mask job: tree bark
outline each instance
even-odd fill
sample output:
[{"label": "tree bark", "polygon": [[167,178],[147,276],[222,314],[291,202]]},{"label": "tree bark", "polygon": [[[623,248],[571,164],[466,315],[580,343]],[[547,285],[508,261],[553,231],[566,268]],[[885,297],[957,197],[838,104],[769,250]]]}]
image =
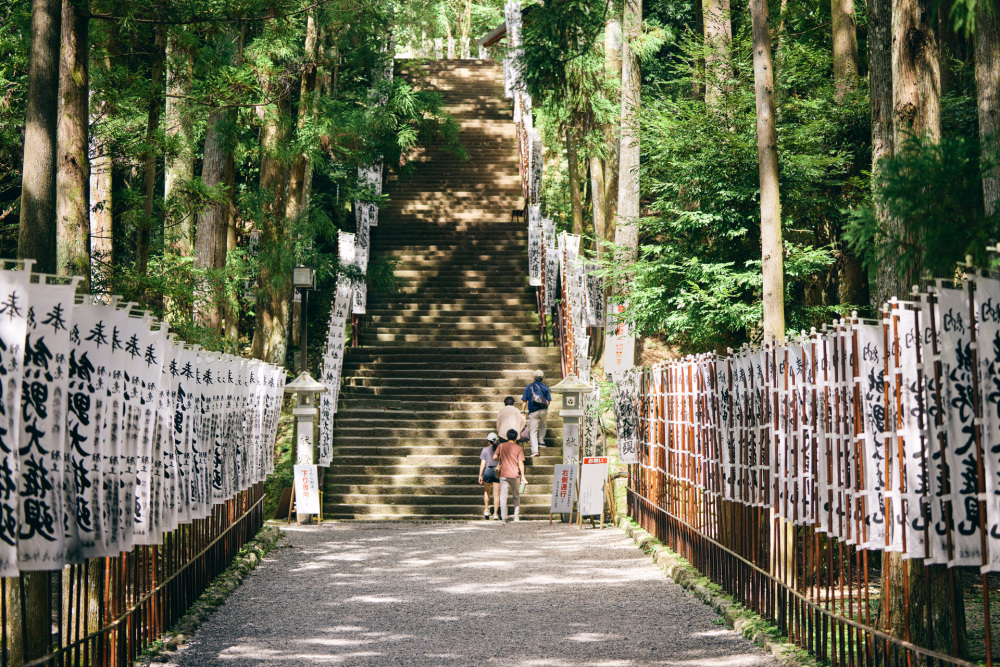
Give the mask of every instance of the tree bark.
[{"label": "tree bark", "polygon": [[598,258],[603,257],[603,251],[601,240],[605,239],[605,229],[606,221],[605,217],[606,203],[604,198],[605,186],[604,161],[594,154],[590,159],[590,171],[592,198],[592,207],[596,244],[595,251]]},{"label": "tree bark", "polygon": [[279,149],[287,139],[289,107],[287,83],[273,73],[267,87],[268,98],[276,100],[265,111],[265,119],[262,137],[262,149],[260,186],[263,197],[263,228],[260,241],[261,268],[252,351],[254,357],[276,364],[284,364],[287,348],[293,286],[291,280],[292,258],[285,227],[285,187],[286,167],[279,154]]},{"label": "tree bark", "polygon": [[626,0],[624,10],[622,54],[621,148],[619,171],[618,213],[619,218],[615,234],[615,241],[619,248],[618,260],[620,264],[632,264],[638,258],[638,220],[640,213],[639,171],[640,167],[640,138],[639,134],[641,81],[640,61],[634,43],[641,37],[642,9],[642,0]]},{"label": "tree bark", "polygon": [[[940,97],[941,87],[938,40],[935,31],[937,16],[928,0],[892,0],[891,42],[892,146],[897,150],[907,136],[914,135],[939,139],[941,131]],[[888,577],[885,606],[880,609],[879,622],[885,628],[887,613],[889,633],[917,644],[953,652],[953,632],[959,632],[959,658],[964,657],[966,641],[960,577],[954,580],[955,601],[950,599],[950,574],[945,566],[925,567],[920,559],[904,560],[899,553],[887,553],[883,558]],[[891,269],[879,273],[871,295],[876,308],[894,294],[903,296],[919,277],[913,272],[901,281]],[[903,586],[904,576],[909,579],[909,606],[904,605]],[[884,220],[888,230],[901,225],[901,221],[885,216]],[[926,633],[928,606],[933,624],[931,637]]]},{"label": "tree bark", "polygon": [[[608,242],[615,240],[617,223],[621,142],[620,118],[605,126],[605,143],[608,155],[603,159],[604,192],[603,197],[605,204],[603,238]],[[604,43],[606,75],[613,81],[618,82],[622,81],[622,29],[619,12],[615,11],[615,0],[608,0],[608,17],[605,29],[605,38]]]},{"label": "tree bark", "polygon": [[35,271],[55,273],[57,268],[56,230],[56,178],[60,27],[62,4],[60,0],[33,0],[32,6],[30,59],[23,160],[18,247],[18,259],[36,259]]},{"label": "tree bark", "polygon": [[941,120],[940,115],[940,73],[938,40],[935,32],[936,16],[931,9],[931,0],[893,0],[892,33],[892,61],[893,129],[895,146],[899,146],[907,135],[927,135],[936,140],[940,137]]},{"label": "tree bark", "polygon": [[857,85],[858,71],[858,53],[856,29],[856,20],[853,0],[831,0],[831,8],[833,47],[833,66],[835,85],[835,97],[838,101],[843,99],[845,95]]},{"label": "tree bark", "polygon": [[716,108],[725,90],[725,83],[731,79],[730,48],[732,33],[730,0],[703,0],[704,43],[706,51],[705,64],[705,102],[711,108]]},{"label": "tree bark", "polygon": [[[225,199],[201,211],[198,215],[195,242],[194,267],[203,270],[212,271],[225,268],[227,253],[227,235],[233,211],[232,200],[234,176],[234,161],[232,147],[227,140],[231,133],[231,126],[235,121],[232,111],[227,109],[213,109],[210,113],[207,126],[202,173],[202,181],[207,187],[214,188],[224,185],[227,195]],[[203,280],[198,288],[195,309],[195,319],[200,324],[217,331],[221,323],[220,299],[221,295]]]},{"label": "tree bark", "polygon": [[[89,149],[90,175],[90,208],[89,213],[90,235],[90,255],[92,263],[92,269],[99,264],[109,265],[113,262],[112,227],[113,223],[112,196],[112,162],[107,144],[92,137]],[[103,102],[93,115],[93,121],[107,113],[107,105]],[[91,283],[98,274],[93,270],[90,275]]]},{"label": "tree bark", "polygon": [[574,234],[583,235],[583,210],[580,190],[581,180],[579,174],[579,168],[577,156],[577,147],[572,128],[566,128],[566,143],[569,183]]},{"label": "tree bark", "polygon": [[64,275],[81,275],[89,284],[90,268],[89,180],[90,170],[88,157],[89,101],[88,59],[89,53],[88,6],[86,0],[62,0],[59,94],[59,115],[57,131],[58,155],[56,182],[57,236],[57,272]]},{"label": "tree bark", "polygon": [[[869,46],[869,77],[871,112],[872,154],[872,182],[874,186],[878,179],[882,160],[894,155],[895,149],[892,109],[892,0],[869,0],[868,13]],[[891,262],[880,262],[873,272],[873,280],[870,286],[870,297],[872,305],[877,309],[892,296],[906,291],[904,285],[896,276]],[[876,199],[875,208],[883,226],[888,226],[890,222],[884,210]]]},{"label": "tree bark", "polygon": [[997,211],[1000,198],[1000,172],[996,169],[1000,155],[1000,82],[1000,17],[997,10],[989,11],[985,2],[979,2],[977,6],[975,46],[975,71],[977,91],[979,130],[984,164],[982,179],[986,215],[994,215]]},{"label": "tree bark", "polygon": [[[897,151],[908,136],[926,136],[936,140],[940,138],[941,127],[940,104],[940,75],[938,41],[935,32],[936,16],[931,7],[932,0],[892,0],[892,46],[891,50],[892,126],[893,146]],[[911,267],[909,273],[901,279],[895,275],[880,285],[880,295],[886,299],[908,293],[909,287],[919,280],[916,269]],[[893,235],[898,234],[903,222],[886,217],[886,229]],[[883,287],[892,288],[893,295],[883,292]]]},{"label": "tree bark", "polygon": [[[946,565],[931,565],[925,567],[920,559],[903,560],[900,553],[884,553],[883,566],[887,571],[887,599],[884,607],[880,607],[876,625],[890,634],[924,647],[935,649],[961,659],[967,658],[968,645],[961,577],[956,575],[954,589],[950,585],[951,573]],[[904,589],[904,568],[908,577],[909,606],[905,606]],[[928,606],[930,607],[932,635],[927,637],[927,622]],[[957,655],[955,651],[953,629],[956,625],[959,631]],[[889,609],[888,624],[882,609]],[[914,665],[928,665],[922,659]],[[930,589],[930,599],[925,593]]]},{"label": "tree bark", "polygon": [[773,83],[773,71],[770,35],[768,21],[768,6],[766,0],[750,0],[750,10],[752,25],[757,134],[759,169],[763,271],[763,327],[765,340],[783,340],[785,331],[783,280],[783,254],[778,173],[778,161]]},{"label": "tree bark", "polygon": [[[318,45],[321,39],[313,11],[308,15],[305,38],[304,59],[301,81],[297,123],[297,130],[300,134],[315,115],[315,97],[318,93],[317,83],[318,79]],[[309,194],[307,184],[311,170],[311,164],[307,154],[301,151],[294,159],[289,169],[288,190],[285,217],[289,222],[295,222],[308,213],[308,200]]]},{"label": "tree bark", "polygon": [[[136,235],[135,270],[140,277],[146,276],[148,268],[150,234],[153,223],[153,211],[156,181],[156,165],[158,152],[155,145],[157,135],[160,131],[162,107],[164,95],[164,69],[166,53],[166,26],[158,23],[154,30],[153,59],[150,72],[150,95],[147,108],[148,112],[145,142],[146,146],[146,154],[144,158],[143,183],[144,199],[142,218],[137,223]],[[162,2],[159,9],[162,13]]]},{"label": "tree bark", "polygon": [[[168,38],[166,55],[167,73],[167,85],[165,134],[179,145],[177,153],[166,156],[164,168],[164,202],[169,208],[173,196],[178,189],[193,178],[195,161],[194,148],[194,126],[190,105],[185,99],[190,93],[193,74],[193,54],[178,45],[180,35],[175,33]],[[167,247],[178,256],[191,256],[195,229],[190,213],[183,209],[177,217],[169,216],[166,238]]]},{"label": "tree bark", "polygon": [[470,36],[471,28],[472,0],[464,0],[461,12],[459,27],[459,38],[462,58],[467,59],[471,57],[471,51]]}]

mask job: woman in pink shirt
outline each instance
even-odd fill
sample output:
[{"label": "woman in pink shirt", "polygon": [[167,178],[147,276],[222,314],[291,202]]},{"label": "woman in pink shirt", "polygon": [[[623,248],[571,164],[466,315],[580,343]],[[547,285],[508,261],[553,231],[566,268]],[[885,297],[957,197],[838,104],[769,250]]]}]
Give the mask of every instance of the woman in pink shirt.
[{"label": "woman in pink shirt", "polygon": [[505,524],[508,517],[507,497],[510,487],[513,486],[514,511],[513,521],[519,521],[519,500],[520,491],[519,484],[526,484],[524,465],[525,458],[523,449],[516,441],[519,435],[516,430],[511,429],[506,432],[507,441],[500,444],[493,456],[494,460],[499,461],[498,472],[500,479],[500,505],[502,520]]}]

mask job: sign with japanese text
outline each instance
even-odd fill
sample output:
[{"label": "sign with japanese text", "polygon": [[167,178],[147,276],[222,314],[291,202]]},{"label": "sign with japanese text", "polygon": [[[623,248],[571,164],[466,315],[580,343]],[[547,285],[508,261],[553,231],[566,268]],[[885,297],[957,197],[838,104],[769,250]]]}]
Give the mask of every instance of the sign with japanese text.
[{"label": "sign with japanese text", "polygon": [[619,316],[625,309],[624,304],[609,304],[607,322],[605,348],[605,358],[604,371],[610,376],[616,376],[622,372],[634,367],[635,349],[635,339],[627,325]]},{"label": "sign with japanese text", "polygon": [[561,513],[571,513],[573,509],[575,494],[577,463],[571,464],[555,464],[554,469],[550,513],[554,514]]},{"label": "sign with japanese text", "polygon": [[297,465],[294,468],[295,486],[294,490],[297,512],[307,514],[320,514],[320,503],[317,466],[313,465]]}]

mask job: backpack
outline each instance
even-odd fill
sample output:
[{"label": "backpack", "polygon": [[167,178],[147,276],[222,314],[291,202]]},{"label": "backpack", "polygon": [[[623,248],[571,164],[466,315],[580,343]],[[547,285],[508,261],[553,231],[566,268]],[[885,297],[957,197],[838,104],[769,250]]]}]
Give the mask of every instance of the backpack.
[{"label": "backpack", "polygon": [[541,396],[537,388],[537,383],[532,383],[532,394],[531,399],[534,404],[547,408],[551,401]]}]

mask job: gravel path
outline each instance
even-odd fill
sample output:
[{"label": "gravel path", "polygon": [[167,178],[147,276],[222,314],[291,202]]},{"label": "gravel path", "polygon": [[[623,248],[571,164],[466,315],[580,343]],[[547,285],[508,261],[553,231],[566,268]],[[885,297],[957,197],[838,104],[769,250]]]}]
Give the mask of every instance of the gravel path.
[{"label": "gravel path", "polygon": [[675,667],[774,667],[769,655],[723,626],[714,612],[667,579],[617,527],[598,530],[525,522],[505,526],[484,522],[448,524],[330,524],[290,529],[280,547],[274,550],[172,659],[182,666],[221,665],[455,665],[605,666],[668,665]]}]

